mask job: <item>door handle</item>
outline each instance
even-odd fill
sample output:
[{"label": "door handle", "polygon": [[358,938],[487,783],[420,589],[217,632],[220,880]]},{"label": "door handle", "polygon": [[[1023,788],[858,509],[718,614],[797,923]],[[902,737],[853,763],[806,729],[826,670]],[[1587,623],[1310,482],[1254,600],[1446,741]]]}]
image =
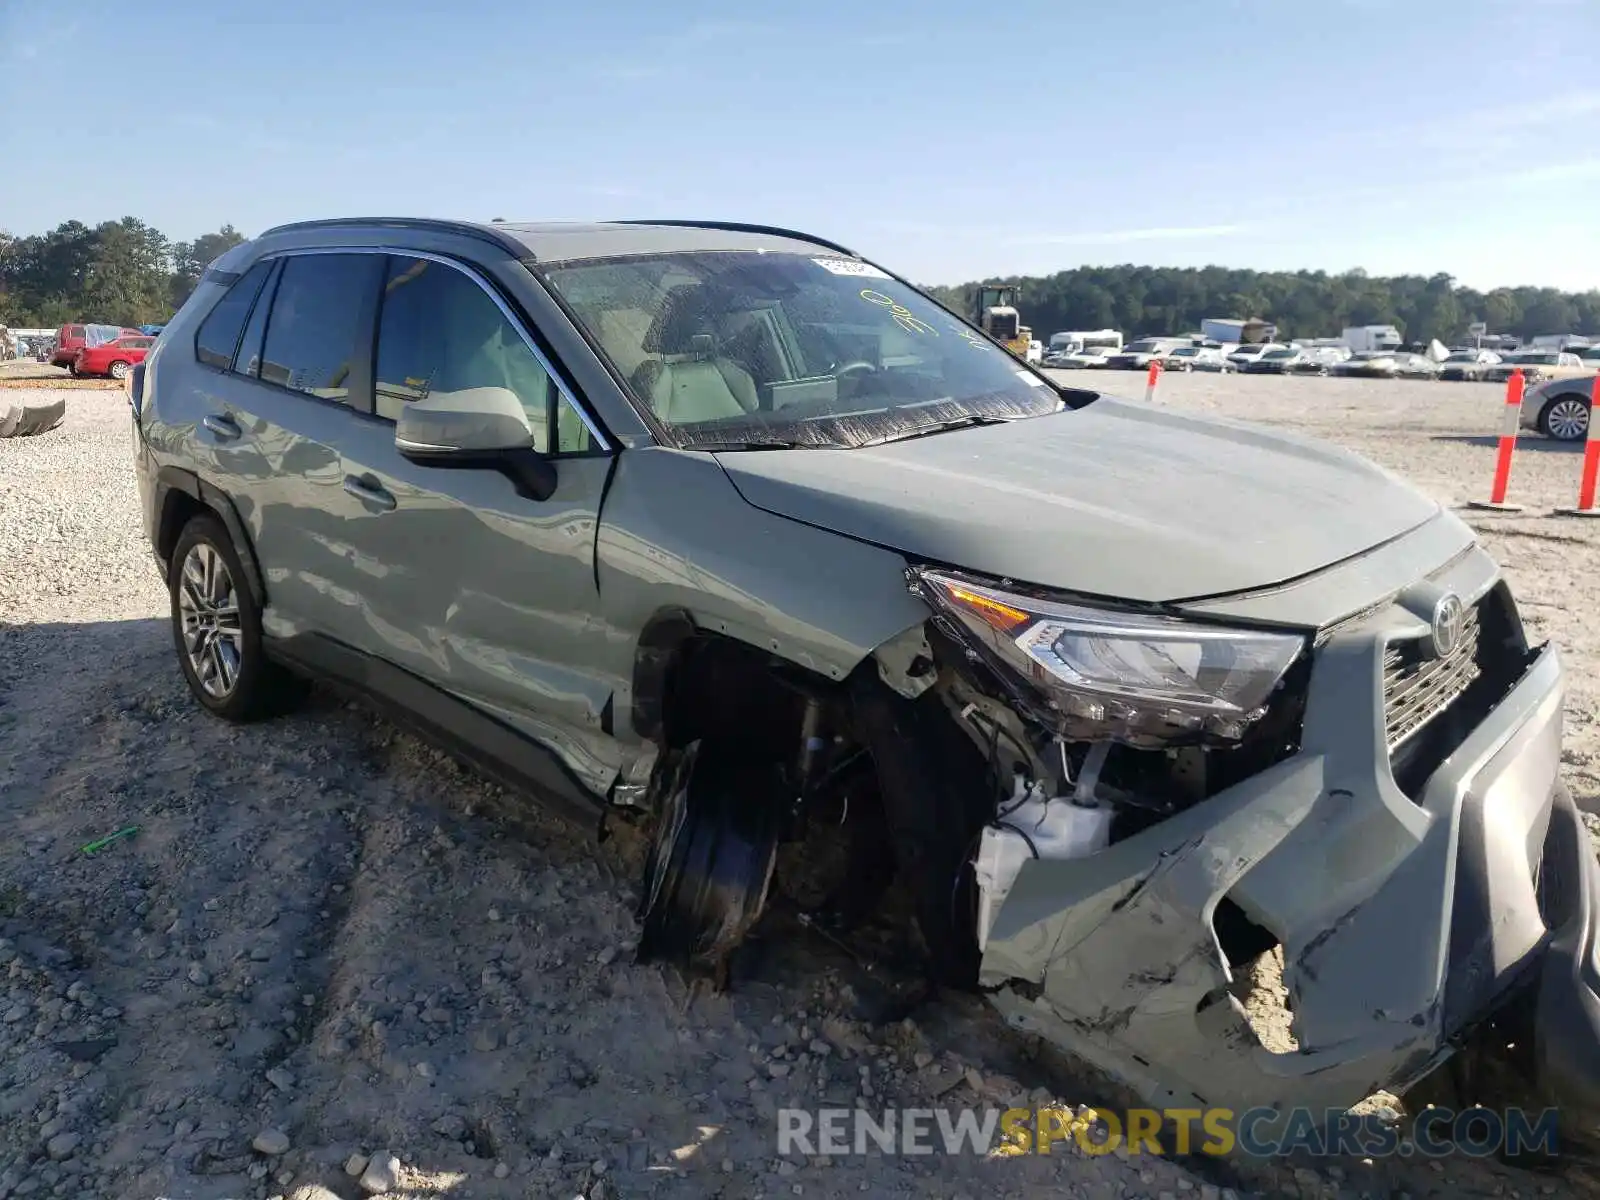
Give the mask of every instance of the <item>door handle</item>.
[{"label": "door handle", "polygon": [[363,503],[384,511],[392,511],[396,506],[396,500],[392,493],[368,477],[359,477],[351,475],[343,479],[343,489]]},{"label": "door handle", "polygon": [[228,441],[237,439],[242,436],[242,431],[236,422],[231,418],[224,415],[208,414],[203,418],[202,423],[205,429],[221,440]]}]

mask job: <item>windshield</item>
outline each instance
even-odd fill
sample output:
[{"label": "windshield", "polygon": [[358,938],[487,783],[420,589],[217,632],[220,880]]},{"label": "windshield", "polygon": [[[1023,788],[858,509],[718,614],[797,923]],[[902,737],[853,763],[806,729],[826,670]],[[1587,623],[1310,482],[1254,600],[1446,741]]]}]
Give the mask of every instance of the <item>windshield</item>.
[{"label": "windshield", "polygon": [[1043,378],[936,304],[878,269],[853,259],[788,253],[721,251],[601,259],[548,265],[542,272],[625,381],[638,405],[651,411],[680,446],[731,444],[851,446],[916,434],[947,422],[1024,417],[1059,411],[1063,402]]},{"label": "windshield", "polygon": [[1279,360],[1288,359],[1293,357],[1299,352],[1292,350],[1280,349],[1266,352],[1262,357],[1271,360]]},{"label": "windshield", "polygon": [[1142,339],[1126,345],[1124,353],[1153,353],[1161,348],[1161,344],[1153,339]]},{"label": "windshield", "polygon": [[1197,356],[1201,353],[1201,349],[1196,347],[1180,347],[1171,352],[1173,357],[1190,357]]},{"label": "windshield", "polygon": [[1553,353],[1526,353],[1513,356],[1512,363],[1517,364],[1554,365],[1558,362],[1557,355]]},{"label": "windshield", "polygon": [[1477,352],[1471,351],[1458,351],[1450,354],[1444,361],[1447,362],[1476,362],[1477,358]]}]

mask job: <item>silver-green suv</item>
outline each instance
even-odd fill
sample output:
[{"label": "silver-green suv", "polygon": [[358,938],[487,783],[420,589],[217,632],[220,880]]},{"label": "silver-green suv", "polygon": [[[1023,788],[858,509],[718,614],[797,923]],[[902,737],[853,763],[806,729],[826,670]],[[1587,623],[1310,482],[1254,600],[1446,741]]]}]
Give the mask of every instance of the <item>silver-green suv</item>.
[{"label": "silver-green suv", "polygon": [[[1559,772],[1564,675],[1553,648],[1529,646],[1501,573],[1459,519],[1365,460],[1303,439],[1060,387],[892,273],[837,245],[788,230],[688,221],[529,225],[372,219],[278,227],[218,259],[128,386],[148,533],[169,583],[177,659],[201,705],[230,720],[279,712],[308,675],[357,691],[505,782],[579,813],[631,815],[656,832],[641,895],[642,951],[720,970],[774,892],[777,845],[842,822],[854,841],[839,885],[817,913],[844,928],[872,913],[892,873],[910,900],[930,968],[949,982],[983,988],[1013,1024],[1052,1039],[1171,1107],[1348,1106],[1378,1085],[1408,1088],[1446,1060],[1507,1063],[1578,1112],[1600,1083],[1596,862]],[[1247,963],[1280,949],[1297,1050],[1259,1045],[1232,985]]]}]

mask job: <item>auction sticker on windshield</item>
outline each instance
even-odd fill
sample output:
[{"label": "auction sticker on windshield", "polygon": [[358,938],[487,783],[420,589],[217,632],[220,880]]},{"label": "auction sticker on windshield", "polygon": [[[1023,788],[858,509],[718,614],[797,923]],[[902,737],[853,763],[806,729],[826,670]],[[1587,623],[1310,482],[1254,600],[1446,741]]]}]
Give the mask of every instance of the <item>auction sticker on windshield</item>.
[{"label": "auction sticker on windshield", "polygon": [[814,263],[834,274],[862,278],[891,279],[889,274],[867,263],[851,259],[829,258],[813,258]]}]

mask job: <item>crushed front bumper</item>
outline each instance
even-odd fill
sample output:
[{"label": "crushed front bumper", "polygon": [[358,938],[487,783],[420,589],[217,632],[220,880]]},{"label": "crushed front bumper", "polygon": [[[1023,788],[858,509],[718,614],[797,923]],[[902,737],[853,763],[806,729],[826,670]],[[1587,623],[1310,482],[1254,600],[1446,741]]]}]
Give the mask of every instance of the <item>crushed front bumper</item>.
[{"label": "crushed front bumper", "polygon": [[1543,866],[1551,933],[1539,969],[1534,1015],[1534,1064],[1544,1100],[1580,1117],[1589,1131],[1600,1129],[1600,944],[1600,870],[1589,834],[1564,786],[1558,790],[1545,844]]},{"label": "crushed front bumper", "polygon": [[[1386,613],[1329,638],[1316,651],[1299,754],[1089,858],[1026,861],[992,926],[979,980],[1008,1021],[1089,1060],[1163,1108],[1347,1108],[1379,1089],[1402,1090],[1434,1069],[1465,1036],[1537,976],[1542,1089],[1561,1105],[1600,1110],[1600,960],[1596,960],[1600,868],[1559,774],[1564,676],[1554,648],[1527,655],[1520,677],[1411,796],[1396,785],[1386,748],[1382,683]],[[1296,1048],[1262,1046],[1250,1024],[1216,931],[1221,907],[1229,906],[1281,942]]]}]

